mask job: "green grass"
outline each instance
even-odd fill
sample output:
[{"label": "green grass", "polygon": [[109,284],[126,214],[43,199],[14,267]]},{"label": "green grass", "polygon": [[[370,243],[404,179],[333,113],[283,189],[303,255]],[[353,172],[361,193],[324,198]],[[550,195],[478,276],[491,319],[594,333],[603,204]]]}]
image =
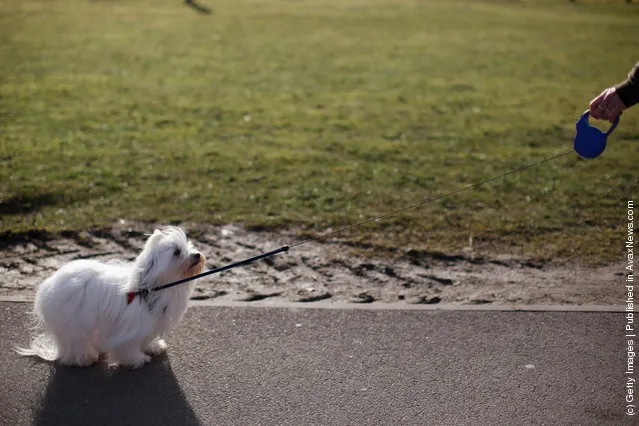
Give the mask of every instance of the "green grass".
[{"label": "green grass", "polygon": [[[55,231],[100,227],[121,218],[140,221],[214,223],[241,222],[251,226],[304,229],[319,232],[399,208],[571,148],[575,120],[599,91],[622,80],[636,60],[639,7],[621,2],[509,1],[310,0],[306,1],[202,0],[215,13],[201,16],[177,0],[82,1],[0,1],[0,234],[40,229]],[[513,177],[399,215],[339,237],[394,248],[414,247],[456,253],[467,245],[471,234],[474,248],[488,254],[513,253],[543,258],[603,262],[618,258],[623,247],[624,205],[638,191],[639,109],[626,112],[603,157],[590,162],[568,156]]]}]

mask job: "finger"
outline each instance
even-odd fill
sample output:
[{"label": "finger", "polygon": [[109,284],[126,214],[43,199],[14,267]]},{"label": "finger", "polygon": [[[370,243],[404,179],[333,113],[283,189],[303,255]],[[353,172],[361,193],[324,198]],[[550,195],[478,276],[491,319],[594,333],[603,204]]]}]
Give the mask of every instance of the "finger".
[{"label": "finger", "polygon": [[595,98],[591,101],[589,106],[591,114],[598,109],[603,99],[603,97],[601,96]]},{"label": "finger", "polygon": [[610,117],[611,113],[611,109],[605,97],[604,98],[598,106],[596,110],[598,115],[600,119],[607,119]]},{"label": "finger", "polygon": [[603,111],[601,107],[598,106],[594,108],[591,108],[590,112],[590,116],[595,119],[601,119],[603,115]]},{"label": "finger", "polygon": [[610,108],[608,109],[604,109],[603,111],[602,118],[609,121],[613,122],[615,119],[618,114],[619,116],[620,111],[618,109],[614,108]]},{"label": "finger", "polygon": [[590,105],[591,109],[597,108],[604,98],[606,94],[606,90],[604,90],[596,97],[591,100]]},{"label": "finger", "polygon": [[621,109],[617,107],[618,108],[611,108],[609,111],[609,116],[613,121],[617,116],[621,115],[622,110]]},{"label": "finger", "polygon": [[593,118],[598,119],[599,119],[601,115],[600,112],[600,106],[604,98],[604,96],[605,92],[602,92],[602,93],[591,101],[589,106],[590,108],[590,114]]}]

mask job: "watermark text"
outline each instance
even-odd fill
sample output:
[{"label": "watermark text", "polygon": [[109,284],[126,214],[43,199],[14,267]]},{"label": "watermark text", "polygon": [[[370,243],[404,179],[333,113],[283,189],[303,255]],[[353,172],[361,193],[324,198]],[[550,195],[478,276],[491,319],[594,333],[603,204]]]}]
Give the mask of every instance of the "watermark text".
[{"label": "watermark text", "polygon": [[634,361],[635,355],[636,325],[634,321],[634,234],[634,203],[632,199],[627,202],[627,233],[625,233],[625,254],[626,262],[624,278],[625,290],[625,335],[627,350],[627,360],[625,376],[625,413],[630,416],[634,416],[636,412],[636,385]]}]

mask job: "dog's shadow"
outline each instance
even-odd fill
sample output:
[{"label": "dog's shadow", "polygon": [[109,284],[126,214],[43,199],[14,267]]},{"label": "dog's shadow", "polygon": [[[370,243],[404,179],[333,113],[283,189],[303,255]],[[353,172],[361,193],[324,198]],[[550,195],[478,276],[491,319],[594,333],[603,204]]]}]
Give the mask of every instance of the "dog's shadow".
[{"label": "dog's shadow", "polygon": [[141,425],[146,424],[153,425],[164,424],[197,425],[202,424],[189,404],[174,375],[169,360],[165,355],[155,358],[148,364],[137,370],[111,369],[102,363],[89,368],[78,368],[54,366],[46,391],[36,411],[35,425]]}]

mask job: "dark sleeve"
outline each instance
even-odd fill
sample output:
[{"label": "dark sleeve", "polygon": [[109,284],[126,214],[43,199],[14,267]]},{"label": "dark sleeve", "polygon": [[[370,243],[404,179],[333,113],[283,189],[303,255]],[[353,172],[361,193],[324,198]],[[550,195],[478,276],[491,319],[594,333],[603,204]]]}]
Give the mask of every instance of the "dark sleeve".
[{"label": "dark sleeve", "polygon": [[639,103],[639,64],[638,62],[629,74],[627,79],[615,87],[618,95],[621,100],[627,108]]}]

